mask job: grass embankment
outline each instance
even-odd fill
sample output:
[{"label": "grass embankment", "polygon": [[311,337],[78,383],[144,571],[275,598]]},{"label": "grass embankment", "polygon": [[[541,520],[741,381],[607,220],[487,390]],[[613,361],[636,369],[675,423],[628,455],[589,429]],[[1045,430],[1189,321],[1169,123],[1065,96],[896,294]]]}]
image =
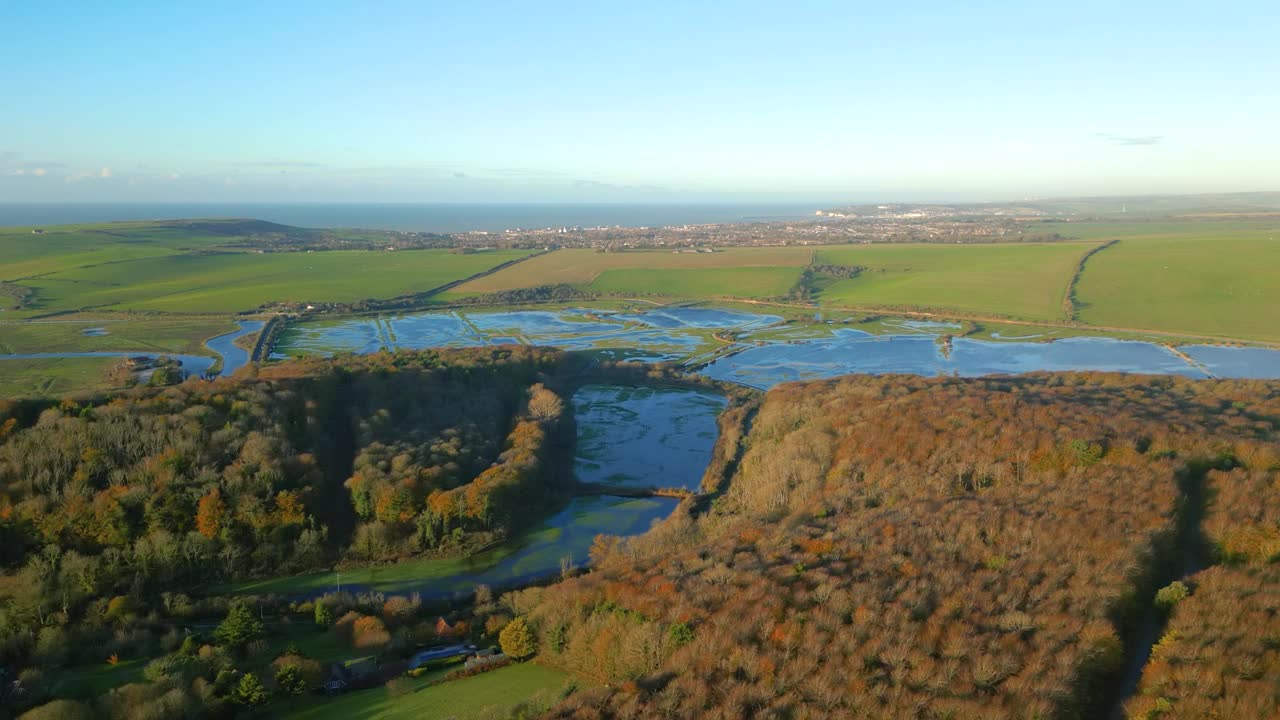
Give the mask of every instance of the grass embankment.
[{"label": "grass embankment", "polygon": [[471,677],[430,686],[431,676],[404,679],[404,694],[394,694],[385,688],[355,692],[336,698],[305,698],[279,709],[280,717],[316,720],[331,718],[343,720],[388,720],[402,718],[416,718],[426,720],[443,720],[450,717],[459,720],[488,716],[510,709],[519,704],[542,698],[548,701],[558,699],[570,682],[568,674],[534,663],[524,663],[509,666]]}]

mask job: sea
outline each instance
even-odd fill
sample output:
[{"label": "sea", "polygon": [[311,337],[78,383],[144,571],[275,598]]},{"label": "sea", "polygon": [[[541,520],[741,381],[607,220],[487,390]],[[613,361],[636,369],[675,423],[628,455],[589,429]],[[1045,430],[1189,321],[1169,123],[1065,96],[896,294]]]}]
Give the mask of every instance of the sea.
[{"label": "sea", "polygon": [[562,227],[650,227],[700,224],[777,221],[813,218],[815,211],[831,204],[816,202],[809,204],[720,204],[692,203],[648,204],[373,204],[288,203],[38,204],[0,203],[0,226],[32,226],[119,221],[206,218],[250,218],[309,228],[356,228],[445,233]]}]

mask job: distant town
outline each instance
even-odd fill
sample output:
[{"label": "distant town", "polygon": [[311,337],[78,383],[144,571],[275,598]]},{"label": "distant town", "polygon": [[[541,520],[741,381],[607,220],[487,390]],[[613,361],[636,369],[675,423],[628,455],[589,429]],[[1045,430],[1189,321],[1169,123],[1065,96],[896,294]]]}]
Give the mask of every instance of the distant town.
[{"label": "distant town", "polygon": [[404,231],[335,229],[302,231],[268,223],[246,235],[244,245],[268,252],[360,248],[389,251],[428,248],[454,248],[461,251],[501,248],[532,249],[589,248],[610,252],[644,249],[670,249],[674,251],[712,251],[721,247],[893,243],[945,243],[1050,242],[1071,237],[1066,224],[1087,221],[1137,222],[1161,220],[1212,221],[1243,214],[1255,217],[1280,213],[1280,193],[1244,193],[1225,195],[1082,198],[994,203],[902,203],[853,205],[816,209],[811,217],[729,223],[631,227],[621,226],[564,226],[464,232],[450,234]]}]

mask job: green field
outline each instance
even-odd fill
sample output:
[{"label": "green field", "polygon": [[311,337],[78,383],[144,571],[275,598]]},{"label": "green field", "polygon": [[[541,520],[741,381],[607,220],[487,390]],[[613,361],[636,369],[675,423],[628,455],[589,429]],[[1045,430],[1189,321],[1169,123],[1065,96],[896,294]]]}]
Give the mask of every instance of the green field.
[{"label": "green field", "polygon": [[[712,253],[678,252],[654,250],[603,253],[588,249],[567,249],[540,256],[485,277],[468,282],[456,289],[457,294],[476,294],[562,283],[584,286],[590,285],[605,272],[619,270],[705,270],[717,268],[800,268],[809,263],[813,254],[811,249],[800,247],[765,247],[761,248],[728,248]],[[610,282],[629,282],[615,279]],[[688,277],[697,277],[692,272]]]},{"label": "green field", "polygon": [[828,247],[818,250],[819,263],[866,267],[859,277],[828,282],[819,295],[820,304],[837,306],[852,305],[907,306],[959,311],[966,313],[1004,315],[1037,320],[1060,320],[1064,294],[1080,256],[1095,245],[1091,243],[1057,243],[1049,244],[965,245],[868,245]]},{"label": "green field", "polygon": [[0,280],[15,280],[71,268],[169,255],[205,249],[227,242],[228,237],[164,224],[141,222],[128,222],[54,227],[35,235],[30,227],[0,228]]},{"label": "green field", "polygon": [[[301,237],[316,232],[255,221],[223,220],[111,223],[43,228],[39,235],[30,228],[0,228],[0,279],[35,291],[26,308],[0,313],[2,319],[20,319],[37,315],[86,309],[121,311],[139,310],[172,313],[231,313],[249,311],[269,302],[349,302],[423,292],[531,253],[518,250],[456,254],[446,250],[340,250],[309,252],[256,252],[238,246],[254,233]],[[361,237],[349,231],[342,236]]]},{"label": "green field", "polygon": [[605,294],[661,295],[685,298],[779,298],[785,296],[799,279],[803,266],[813,262],[868,267],[859,278],[820,281],[819,303],[830,305],[898,306],[968,313],[987,313],[1039,320],[1061,319],[1063,297],[1080,256],[1096,243],[1073,242],[1044,244],[954,245],[850,245],[805,247],[732,248],[714,253],[635,252],[601,253],[588,250],[560,250],[459,286],[458,294],[499,291],[562,282]]},{"label": "green field", "polygon": [[150,317],[114,315],[103,317],[62,317],[53,320],[21,322],[0,322],[0,354],[47,352],[119,351],[157,353],[209,354],[203,343],[211,337],[235,331],[238,326],[228,318],[192,317]]},{"label": "green field", "polygon": [[105,389],[109,386],[107,374],[119,362],[118,358],[102,357],[75,357],[70,358],[36,359],[0,359],[0,397],[59,396],[75,392]]},{"label": "green field", "polygon": [[22,281],[37,292],[34,309],[45,311],[95,309],[158,311],[177,313],[232,313],[251,310],[271,302],[351,302],[367,299],[382,299],[424,291],[486,270],[496,265],[528,255],[528,251],[495,251],[456,255],[446,250],[406,250],[394,252],[334,251],[307,253],[244,253],[182,254],[73,268]]},{"label": "green field", "polygon": [[652,294],[695,298],[726,296],[755,298],[776,297],[784,295],[792,288],[800,277],[802,269],[798,267],[740,267],[735,268],[679,269],[654,269],[648,268],[608,270],[602,273],[588,286],[589,290],[613,294]]},{"label": "green field", "polygon": [[1144,227],[1124,228],[1135,234],[1125,235],[1105,226],[1081,228],[1100,237],[1121,237],[1120,242],[1090,257],[1077,288],[1079,319],[1092,325],[1129,327],[1248,340],[1280,341],[1280,226],[1252,225],[1241,228],[1235,223],[1197,223],[1192,233],[1184,228]]},{"label": "green field", "polygon": [[430,720],[465,720],[492,716],[510,709],[519,704],[539,699],[548,702],[558,699],[569,685],[569,676],[557,670],[529,662],[498,669],[472,677],[428,687],[426,678],[404,680],[408,692],[398,697],[381,688],[354,692],[335,698],[312,697],[291,701],[285,706],[269,706],[269,710],[281,717],[315,720],[332,718],[340,720],[393,720],[403,718]]}]

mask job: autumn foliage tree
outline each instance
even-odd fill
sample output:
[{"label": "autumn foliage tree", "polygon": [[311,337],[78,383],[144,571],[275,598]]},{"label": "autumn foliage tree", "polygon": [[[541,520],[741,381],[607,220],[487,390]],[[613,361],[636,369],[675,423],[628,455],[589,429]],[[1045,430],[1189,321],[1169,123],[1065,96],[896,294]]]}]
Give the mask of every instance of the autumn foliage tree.
[{"label": "autumn foliage tree", "polygon": [[[596,687],[572,695],[551,716],[568,718],[706,717],[1048,718],[1099,717],[1126,659],[1123,639],[1152,606],[1159,571],[1182,563],[1181,525],[1195,496],[1191,479],[1207,467],[1231,470],[1238,489],[1214,500],[1233,509],[1223,516],[1249,519],[1208,533],[1225,557],[1268,558],[1274,517],[1246,499],[1261,493],[1278,498],[1266,468],[1275,468],[1280,392],[1277,383],[1077,374],[1047,374],[1004,378],[858,377],[780,385],[768,394],[743,437],[715,453],[729,473],[722,496],[699,515],[678,512],[651,531],[600,551],[596,570],[564,582],[505,595],[501,604],[526,621],[538,642],[539,658],[590,680]],[[1239,638],[1243,626],[1264,628],[1256,643],[1222,643],[1233,676],[1187,674],[1210,684],[1156,692],[1153,698],[1199,710],[1216,687],[1228,690],[1217,717],[1269,717],[1274,710],[1262,701],[1272,671],[1265,639],[1271,621],[1256,613],[1238,626],[1220,599],[1195,612],[1203,585],[1173,607],[1173,623],[1191,616],[1208,630],[1167,643],[1182,664],[1214,637]],[[1234,597],[1268,585],[1266,574],[1255,570]],[[1254,592],[1259,613],[1271,602],[1265,592]]]},{"label": "autumn foliage tree", "polygon": [[196,527],[198,532],[206,538],[216,538],[221,530],[226,510],[219,488],[214,488],[199,500],[196,518]]},{"label": "autumn foliage tree", "polygon": [[537,651],[536,641],[524,618],[517,617],[505,626],[499,634],[499,641],[503,652],[508,656],[519,659],[533,655]]}]

